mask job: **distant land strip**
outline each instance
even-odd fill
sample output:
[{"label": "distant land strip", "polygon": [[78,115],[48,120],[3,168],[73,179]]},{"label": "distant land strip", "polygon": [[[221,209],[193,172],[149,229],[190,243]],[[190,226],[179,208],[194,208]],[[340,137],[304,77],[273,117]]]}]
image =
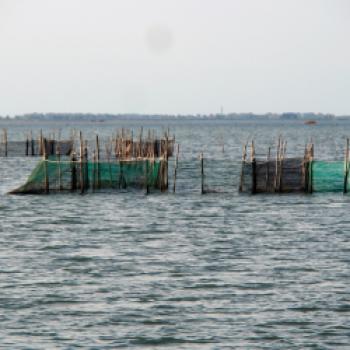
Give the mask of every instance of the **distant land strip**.
[{"label": "distant land strip", "polygon": [[323,120],[327,121],[334,120],[350,120],[350,116],[347,115],[337,116],[333,114],[313,113],[301,113],[289,112],[280,114],[274,113],[259,114],[249,113],[239,113],[217,114],[194,114],[182,115],[160,114],[139,114],[135,113],[125,114],[110,114],[100,113],[96,114],[92,113],[33,113],[11,116],[0,116],[0,119],[4,119],[30,121],[98,121],[131,120],[212,120],[216,119],[223,120],[252,121],[275,120],[303,120],[301,121],[312,120],[319,121]]}]

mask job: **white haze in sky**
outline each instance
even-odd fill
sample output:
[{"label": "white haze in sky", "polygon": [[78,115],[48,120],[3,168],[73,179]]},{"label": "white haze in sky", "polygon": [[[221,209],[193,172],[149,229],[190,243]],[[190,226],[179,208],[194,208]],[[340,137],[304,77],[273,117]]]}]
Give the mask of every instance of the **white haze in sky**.
[{"label": "white haze in sky", "polygon": [[350,0],[344,0],[27,0],[0,0],[0,115],[36,112],[59,112],[160,113],[175,114],[218,113],[222,105],[225,112],[253,112],[257,113],[295,111],[307,111],[342,114],[350,114]]}]

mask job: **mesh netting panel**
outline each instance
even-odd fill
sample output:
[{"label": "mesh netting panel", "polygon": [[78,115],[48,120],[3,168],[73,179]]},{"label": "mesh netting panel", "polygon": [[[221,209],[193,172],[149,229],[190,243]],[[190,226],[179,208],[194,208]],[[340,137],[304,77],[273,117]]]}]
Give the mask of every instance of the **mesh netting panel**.
[{"label": "mesh netting panel", "polygon": [[81,188],[84,184],[84,190],[91,189],[95,190],[106,189],[144,188],[147,186],[150,188],[160,188],[159,178],[162,161],[139,160],[131,161],[105,162],[93,163],[95,162],[83,162],[83,163],[68,161],[46,160],[41,160],[33,171],[25,184],[11,193],[19,194],[42,193],[49,191],[70,191]]},{"label": "mesh netting panel", "polygon": [[313,192],[342,192],[344,188],[344,161],[312,161],[312,174]]}]

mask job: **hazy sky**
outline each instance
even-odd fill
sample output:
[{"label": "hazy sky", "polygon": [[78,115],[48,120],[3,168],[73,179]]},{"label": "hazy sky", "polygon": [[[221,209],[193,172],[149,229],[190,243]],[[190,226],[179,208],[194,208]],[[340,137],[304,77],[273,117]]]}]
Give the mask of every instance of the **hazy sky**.
[{"label": "hazy sky", "polygon": [[257,112],[309,111],[350,114],[350,0],[29,0],[0,0],[0,115],[36,112],[95,112],[124,113],[128,112],[180,114],[195,113],[217,113],[222,105],[225,112]]}]

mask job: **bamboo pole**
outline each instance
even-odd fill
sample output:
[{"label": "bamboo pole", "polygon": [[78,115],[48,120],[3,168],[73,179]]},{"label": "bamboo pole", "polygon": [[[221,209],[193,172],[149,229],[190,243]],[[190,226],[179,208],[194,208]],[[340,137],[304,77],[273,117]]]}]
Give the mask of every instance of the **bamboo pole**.
[{"label": "bamboo pole", "polygon": [[283,163],[285,155],[287,143],[285,140],[282,144],[282,147],[280,155],[279,168],[279,179],[278,184],[279,188],[279,192],[282,192],[283,190],[282,186],[283,180]]},{"label": "bamboo pole", "polygon": [[43,156],[44,162],[44,173],[45,189],[45,193],[48,194],[49,194],[49,182],[48,165],[48,156],[46,151],[47,141],[45,137],[43,140],[43,148],[44,152]]},{"label": "bamboo pole", "polygon": [[26,145],[25,156],[28,156],[29,154],[29,138],[27,133],[26,140]]},{"label": "bamboo pole", "polygon": [[312,192],[313,194],[313,164],[314,150],[314,146],[312,143],[310,146],[309,167],[309,172],[308,179],[309,183],[308,187],[310,195]]},{"label": "bamboo pole", "polygon": [[204,160],[203,151],[200,155],[200,159],[201,173],[201,194],[204,194],[205,193],[204,184]]},{"label": "bamboo pole", "polygon": [[74,151],[72,151],[71,154],[71,163],[70,161],[71,169],[71,192],[72,192],[76,191],[77,187],[77,178],[76,161],[76,156]]},{"label": "bamboo pole", "polygon": [[42,129],[40,129],[39,142],[39,154],[41,157],[44,153],[43,152],[43,136]]},{"label": "bamboo pole", "polygon": [[277,192],[278,185],[279,171],[279,158],[281,143],[281,137],[279,137],[276,151],[276,155],[275,170],[274,188],[274,191]]},{"label": "bamboo pole", "polygon": [[177,192],[176,191],[176,185],[177,171],[178,165],[179,149],[179,143],[177,146],[177,150],[175,162],[174,171],[174,178],[173,189],[173,193]]},{"label": "bamboo pole", "polygon": [[100,169],[100,164],[99,166],[100,158],[100,152],[99,137],[100,136],[96,135],[96,157],[97,163],[96,161],[97,169],[97,188],[99,189],[101,184]]},{"label": "bamboo pole", "polygon": [[87,140],[85,140],[84,145],[84,162],[85,160],[84,169],[84,178],[85,188],[88,189],[89,189],[90,184],[89,179],[89,172],[88,151],[88,147]]},{"label": "bamboo pole", "polygon": [[58,143],[58,147],[56,149],[56,154],[58,162],[58,190],[61,191],[62,189],[62,179],[61,162],[60,145],[60,143]]},{"label": "bamboo pole", "polygon": [[349,138],[347,138],[346,143],[346,147],[344,163],[344,188],[343,193],[346,194],[348,190],[348,184],[349,166]]},{"label": "bamboo pole", "polygon": [[252,173],[252,194],[256,194],[257,190],[257,180],[256,165],[255,150],[254,141],[252,141],[251,146],[251,155]]},{"label": "bamboo pole", "polygon": [[247,144],[246,142],[243,146],[242,159],[241,166],[240,183],[239,188],[239,192],[241,192],[243,191],[244,177],[244,169],[246,160],[247,152]]},{"label": "bamboo pole", "polygon": [[168,138],[168,134],[167,132],[166,139],[166,152],[165,157],[166,161],[165,166],[166,166],[165,169],[166,175],[165,173],[166,179],[166,188],[168,191],[168,145],[169,147]]},{"label": "bamboo pole", "polygon": [[146,172],[145,176],[145,180],[146,194],[149,194],[150,193],[149,184],[149,161],[150,160],[146,159],[146,163],[145,172]]},{"label": "bamboo pole", "polygon": [[266,176],[265,187],[265,191],[268,192],[268,188],[270,177],[270,173],[269,175],[270,170],[269,167],[271,152],[271,147],[269,147],[268,150],[267,158],[266,169]]},{"label": "bamboo pole", "polygon": [[34,145],[34,141],[33,137],[32,130],[30,131],[31,147],[31,156],[34,156],[35,154]]},{"label": "bamboo pole", "polygon": [[80,159],[79,163],[80,167],[80,193],[83,194],[85,189],[84,178],[83,157],[84,159],[83,144],[83,138],[81,130],[80,133]]}]

